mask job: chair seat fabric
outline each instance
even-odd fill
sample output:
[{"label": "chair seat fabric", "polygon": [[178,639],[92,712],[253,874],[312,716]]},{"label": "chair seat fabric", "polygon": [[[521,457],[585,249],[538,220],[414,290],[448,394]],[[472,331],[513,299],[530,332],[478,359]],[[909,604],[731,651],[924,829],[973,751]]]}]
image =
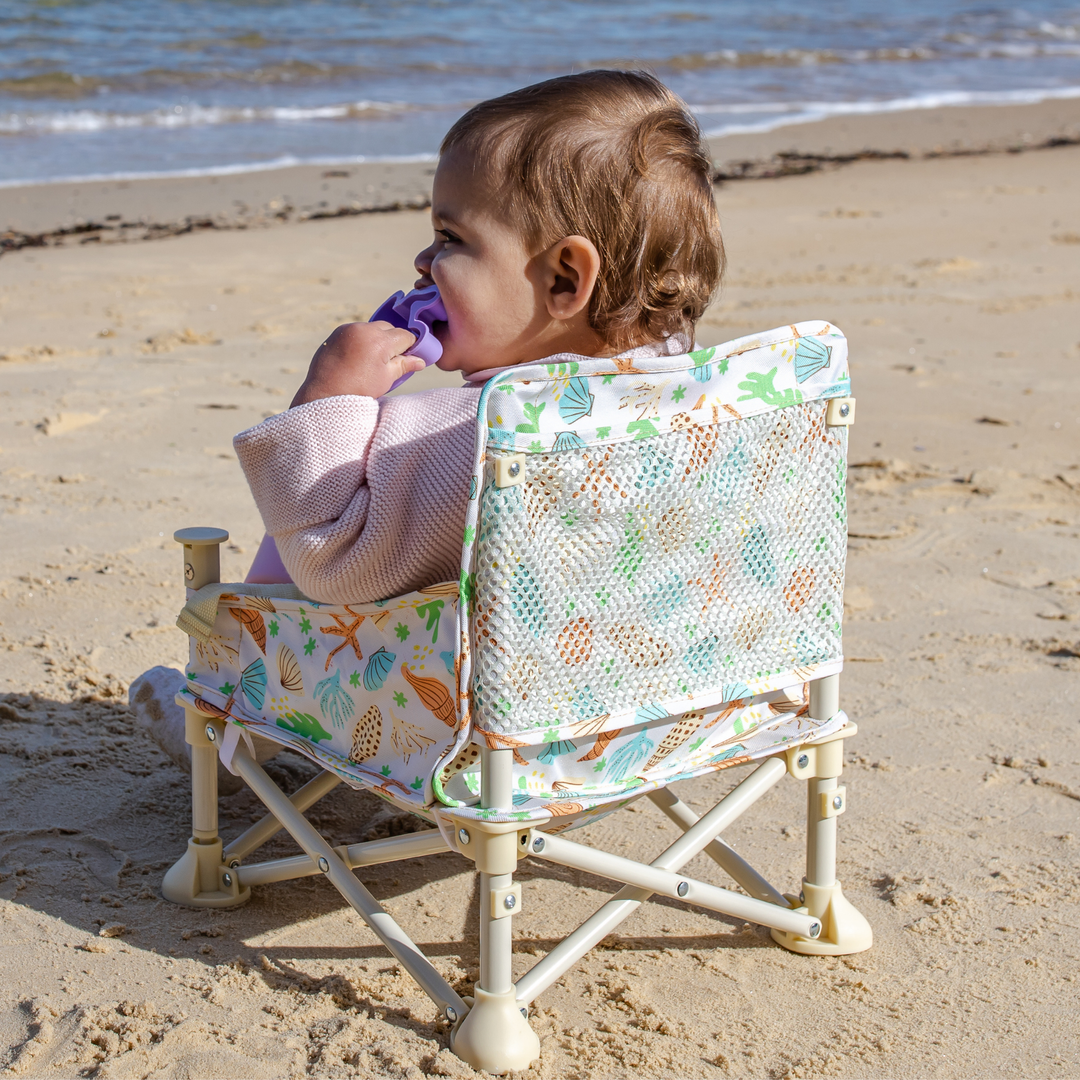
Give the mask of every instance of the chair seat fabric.
[{"label": "chair seat fabric", "polygon": [[[296,600],[225,594],[209,643],[193,641],[185,700],[299,751],[345,780],[430,819],[447,807],[459,815],[571,826],[608,812],[658,786],[749,761],[833,732],[845,723],[842,712],[820,724],[806,717],[805,683],[842,669],[841,621],[846,533],[846,429],[825,424],[827,399],[850,394],[845,337],[827,322],[802,323],[679,357],[514,368],[487,383],[479,405],[474,477],[467,516],[460,579],[378,604],[334,606]],[[514,750],[514,808],[501,813],[479,808],[478,758],[481,745]],[[495,462],[520,454],[518,482],[499,487]]]}]

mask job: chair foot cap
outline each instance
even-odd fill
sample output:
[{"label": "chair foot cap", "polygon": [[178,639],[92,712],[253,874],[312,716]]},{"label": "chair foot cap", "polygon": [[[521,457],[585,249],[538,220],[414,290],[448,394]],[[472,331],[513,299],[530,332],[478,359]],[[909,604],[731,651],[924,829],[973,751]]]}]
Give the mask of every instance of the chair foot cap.
[{"label": "chair foot cap", "polygon": [[[235,870],[223,865],[223,847],[220,839],[210,843],[201,843],[191,838],[184,854],[167,872],[162,883],[162,898],[178,905],[194,908],[228,908],[240,906],[250,899],[250,887],[239,887]],[[207,884],[216,887],[206,888]]]},{"label": "chair foot cap", "polygon": [[455,1055],[473,1067],[497,1075],[526,1068],[540,1056],[540,1041],[522,1013],[513,990],[496,995],[476,988],[474,1002],[470,1010],[451,1033],[450,1046]]},{"label": "chair foot cap", "polygon": [[822,922],[822,933],[816,940],[774,929],[770,932],[773,940],[790,951],[804,955],[848,955],[868,950],[873,945],[873,932],[867,920],[844,896],[839,881],[831,886],[816,886],[803,882],[804,903],[794,909],[820,918]]}]

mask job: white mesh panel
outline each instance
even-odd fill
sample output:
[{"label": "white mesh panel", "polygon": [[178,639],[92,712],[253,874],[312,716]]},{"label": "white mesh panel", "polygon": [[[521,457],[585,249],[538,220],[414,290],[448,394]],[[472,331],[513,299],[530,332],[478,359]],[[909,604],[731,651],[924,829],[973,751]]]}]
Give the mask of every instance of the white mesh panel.
[{"label": "white mesh panel", "polygon": [[473,714],[481,727],[507,735],[636,709],[724,688],[725,698],[741,697],[740,683],[839,658],[846,524],[844,497],[846,428],[826,428],[822,400],[739,421],[699,426],[686,414],[677,430],[639,441],[525,456],[526,483],[502,489],[494,487],[492,452],[487,462],[480,512],[473,619]]}]

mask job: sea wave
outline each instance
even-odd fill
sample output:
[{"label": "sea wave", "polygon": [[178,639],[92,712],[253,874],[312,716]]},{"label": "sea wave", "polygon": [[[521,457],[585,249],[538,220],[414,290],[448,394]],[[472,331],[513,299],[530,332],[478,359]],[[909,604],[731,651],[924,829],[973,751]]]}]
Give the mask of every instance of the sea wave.
[{"label": "sea wave", "polygon": [[301,157],[293,155],[282,155],[273,159],[255,162],[175,170],[118,172],[91,174],[77,174],[35,179],[16,179],[0,180],[0,189],[17,187],[67,183],[114,182],[227,176],[268,171],[300,166],[323,167],[337,167],[371,163],[379,164],[430,163],[438,159],[434,152],[408,155],[362,155],[323,157]]},{"label": "sea wave", "polygon": [[[699,117],[705,137],[716,138],[730,135],[763,133],[784,126],[811,123],[842,115],[862,115],[963,106],[1000,106],[1034,104],[1044,101],[1080,98],[1079,86],[987,92],[968,91],[940,92],[882,100],[800,102],[790,101],[694,104],[690,108]],[[98,182],[224,176],[267,171],[297,166],[338,167],[369,163],[428,163],[438,160],[435,152],[417,154],[329,156],[285,154],[259,161],[170,170],[105,172],[88,174],[69,174],[44,178],[25,177],[0,180],[0,188],[45,184]],[[718,123],[709,123],[710,118],[731,118]],[[760,120],[747,122],[743,117],[760,116]]]},{"label": "sea wave", "polygon": [[371,120],[407,112],[417,107],[405,103],[362,100],[316,106],[269,106],[265,107],[177,105],[141,113],[129,113],[88,109],[35,113],[0,113],[0,135],[57,134],[139,128],[163,128],[167,129],[256,122],[290,123],[325,120]]},{"label": "sea wave", "polygon": [[731,122],[712,127],[703,122],[705,137],[720,137],[728,135],[762,133],[784,126],[817,122],[834,116],[871,114],[965,106],[999,106],[1034,104],[1044,101],[1080,98],[1080,86],[1027,89],[1003,91],[945,91],[885,100],[817,102],[788,102],[691,105],[692,111],[701,118],[720,115],[732,116],[769,114],[768,118],[755,123]]}]

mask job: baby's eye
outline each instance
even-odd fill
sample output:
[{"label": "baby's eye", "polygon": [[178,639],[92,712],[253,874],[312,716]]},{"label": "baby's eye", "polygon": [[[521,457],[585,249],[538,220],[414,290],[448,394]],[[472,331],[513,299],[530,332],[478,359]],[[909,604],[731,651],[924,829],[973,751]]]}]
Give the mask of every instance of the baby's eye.
[{"label": "baby's eye", "polygon": [[451,243],[458,242],[459,239],[456,235],[449,231],[444,229],[438,229],[434,231],[438,237],[445,243]]}]

